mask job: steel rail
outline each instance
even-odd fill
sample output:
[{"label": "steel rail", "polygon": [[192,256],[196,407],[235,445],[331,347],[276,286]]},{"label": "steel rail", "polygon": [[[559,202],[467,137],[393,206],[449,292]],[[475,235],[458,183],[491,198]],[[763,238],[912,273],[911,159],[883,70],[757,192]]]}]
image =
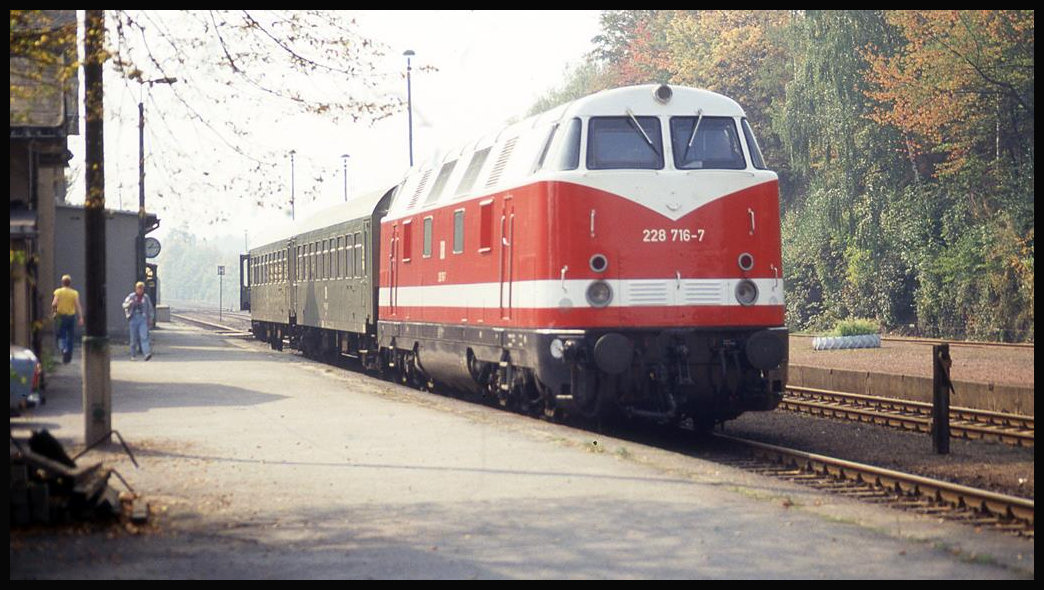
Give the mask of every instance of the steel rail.
[{"label": "steel rail", "polygon": [[748,447],[754,454],[778,463],[787,462],[797,468],[833,477],[838,480],[849,479],[892,492],[900,497],[918,496],[945,503],[957,508],[964,508],[986,513],[1001,519],[1017,520],[1028,526],[1031,535],[1034,522],[1034,500],[1007,495],[887,469],[730,436],[715,432],[716,437]]},{"label": "steel rail", "polygon": [[[924,402],[834,391],[798,386],[788,386],[787,391],[792,393],[784,397],[781,408],[815,414],[827,414],[836,417],[901,427],[922,432],[931,432],[932,405]],[[1034,417],[962,407],[952,407],[950,411],[951,429],[954,438],[970,438],[997,437],[1010,444],[1025,446],[1034,446]]]}]

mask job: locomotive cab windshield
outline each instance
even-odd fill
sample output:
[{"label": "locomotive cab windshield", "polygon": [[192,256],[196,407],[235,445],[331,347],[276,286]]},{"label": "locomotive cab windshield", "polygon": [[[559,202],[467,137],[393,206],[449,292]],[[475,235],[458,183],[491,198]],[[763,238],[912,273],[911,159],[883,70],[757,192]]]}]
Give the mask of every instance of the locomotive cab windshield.
[{"label": "locomotive cab windshield", "polygon": [[[701,112],[690,116],[674,116],[669,118],[668,127],[674,170],[745,170],[748,164],[743,145],[745,140],[752,166],[763,171],[766,166],[746,118],[741,118],[738,126],[736,118],[729,116],[707,116]],[[660,117],[639,115],[629,112],[622,116],[592,116],[586,122],[585,166],[587,170],[664,170],[666,166]],[[582,145],[581,120],[576,118],[568,122],[559,133],[562,137],[552,158],[554,169],[561,171],[576,170],[579,166]]]}]

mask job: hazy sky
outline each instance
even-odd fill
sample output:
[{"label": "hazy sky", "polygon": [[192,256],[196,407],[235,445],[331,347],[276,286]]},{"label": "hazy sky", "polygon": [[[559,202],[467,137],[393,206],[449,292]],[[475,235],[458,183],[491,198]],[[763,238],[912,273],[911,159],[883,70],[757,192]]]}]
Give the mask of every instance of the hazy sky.
[{"label": "hazy sky", "polygon": [[[537,99],[565,82],[568,69],[576,67],[593,47],[591,40],[598,32],[598,11],[366,11],[349,13],[356,20],[358,33],[388,46],[388,55],[376,65],[385,73],[386,92],[406,94],[404,50],[413,49],[411,84],[413,101],[414,159],[418,163],[435,150],[448,148],[489,131],[511,119],[521,118]],[[295,217],[299,220],[344,200],[343,154],[348,153],[348,195],[392,186],[406,170],[409,161],[407,113],[402,112],[370,126],[349,121],[335,124],[316,116],[279,117],[250,112],[251,136],[237,139],[285,156],[279,167],[284,195],[263,195],[270,202],[284,200],[287,210],[263,209],[251,205],[252,198],[197,194],[192,176],[202,174],[210,178],[244,173],[221,161],[212,161],[191,146],[194,141],[215,141],[196,131],[182,133],[178,123],[155,114],[172,95],[169,89],[156,85],[146,103],[147,138],[146,209],[161,216],[161,229],[151,235],[162,240],[165,232],[186,224],[201,235],[241,235],[289,220],[290,166],[288,152],[295,149],[294,168]],[[108,83],[106,89],[118,95],[107,96],[106,147],[106,203],[110,209],[137,210],[137,103],[141,98],[135,90]],[[187,159],[200,161],[177,162],[178,174],[169,174],[160,154],[166,137],[175,137]],[[79,167],[68,201],[82,204],[82,136],[73,138],[74,168]],[[215,105],[216,116],[228,116],[231,105]],[[225,220],[213,222],[217,210]],[[119,101],[120,107],[109,107],[109,101]],[[112,120],[120,110],[123,121]],[[438,71],[423,71],[426,65]]]}]

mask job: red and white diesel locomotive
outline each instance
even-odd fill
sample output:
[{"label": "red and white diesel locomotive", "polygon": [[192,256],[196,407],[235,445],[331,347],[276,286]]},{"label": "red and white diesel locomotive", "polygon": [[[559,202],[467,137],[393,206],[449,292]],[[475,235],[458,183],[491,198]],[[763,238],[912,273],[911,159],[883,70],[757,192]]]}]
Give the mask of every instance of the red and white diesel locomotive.
[{"label": "red and white diesel locomotive", "polygon": [[[333,220],[251,251],[251,307],[273,309],[270,300],[286,301],[273,312],[254,312],[255,335],[281,345],[284,338],[306,350],[359,356],[368,368],[393,372],[416,384],[435,383],[496,396],[505,406],[550,414],[562,411],[590,416],[617,413],[673,423],[689,419],[700,430],[749,410],[772,410],[782,397],[787,368],[777,175],[767,169],[742,109],[731,99],[709,91],[666,85],[647,85],[603,91],[527,119],[414,167],[397,187],[359,202],[352,217],[365,232],[346,231],[345,221]],[[355,325],[338,322],[354,306]],[[360,308],[358,293],[374,298]]]}]

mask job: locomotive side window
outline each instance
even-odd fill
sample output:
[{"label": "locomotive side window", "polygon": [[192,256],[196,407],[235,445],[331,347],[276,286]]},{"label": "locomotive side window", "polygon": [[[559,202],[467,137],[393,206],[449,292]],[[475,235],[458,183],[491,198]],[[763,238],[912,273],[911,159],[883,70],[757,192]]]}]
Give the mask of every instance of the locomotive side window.
[{"label": "locomotive side window", "polygon": [[758,169],[767,169],[764,159],[747,119],[743,118],[741,121],[743,131],[751,158],[753,166]]},{"label": "locomotive side window", "polygon": [[464,210],[462,209],[454,212],[454,224],[453,247],[453,253],[462,253],[464,250]]},{"label": "locomotive side window", "polygon": [[573,118],[564,133],[562,141],[562,146],[559,150],[555,169],[562,171],[567,170],[573,170],[577,169],[579,165],[581,136],[581,120],[578,118]]},{"label": "locomotive side window", "polygon": [[643,117],[625,116],[623,117],[591,117],[588,126],[587,168],[592,170],[605,169],[660,169],[664,168],[662,138],[659,117]]},{"label": "locomotive side window", "polygon": [[533,172],[540,170],[543,166],[546,157],[554,138],[559,125],[557,123],[551,126],[546,140],[535,164],[533,168]]},{"label": "locomotive side window", "polygon": [[425,205],[433,203],[437,201],[455,167],[457,161],[453,160],[444,164],[441,169],[440,172],[433,185],[430,193],[424,202]]},{"label": "locomotive side window", "polygon": [[480,171],[490,152],[491,147],[487,147],[474,153],[468,167],[465,172],[457,189],[455,195],[459,196],[470,192],[477,178]]},{"label": "locomotive side window", "polygon": [[422,254],[424,258],[431,258],[432,242],[432,233],[433,217],[428,216],[423,219],[423,250]]},{"label": "locomotive side window", "polygon": [[744,169],[746,165],[734,120],[728,117],[714,117],[698,115],[685,117],[672,117],[670,123],[671,135],[675,167],[679,169]]},{"label": "locomotive side window", "polygon": [[412,220],[404,221],[402,227],[402,250],[401,257],[404,262],[408,262],[411,260],[412,252]]},{"label": "locomotive side window", "polygon": [[493,200],[491,199],[480,203],[480,219],[479,252],[487,252],[492,249],[493,235]]}]

